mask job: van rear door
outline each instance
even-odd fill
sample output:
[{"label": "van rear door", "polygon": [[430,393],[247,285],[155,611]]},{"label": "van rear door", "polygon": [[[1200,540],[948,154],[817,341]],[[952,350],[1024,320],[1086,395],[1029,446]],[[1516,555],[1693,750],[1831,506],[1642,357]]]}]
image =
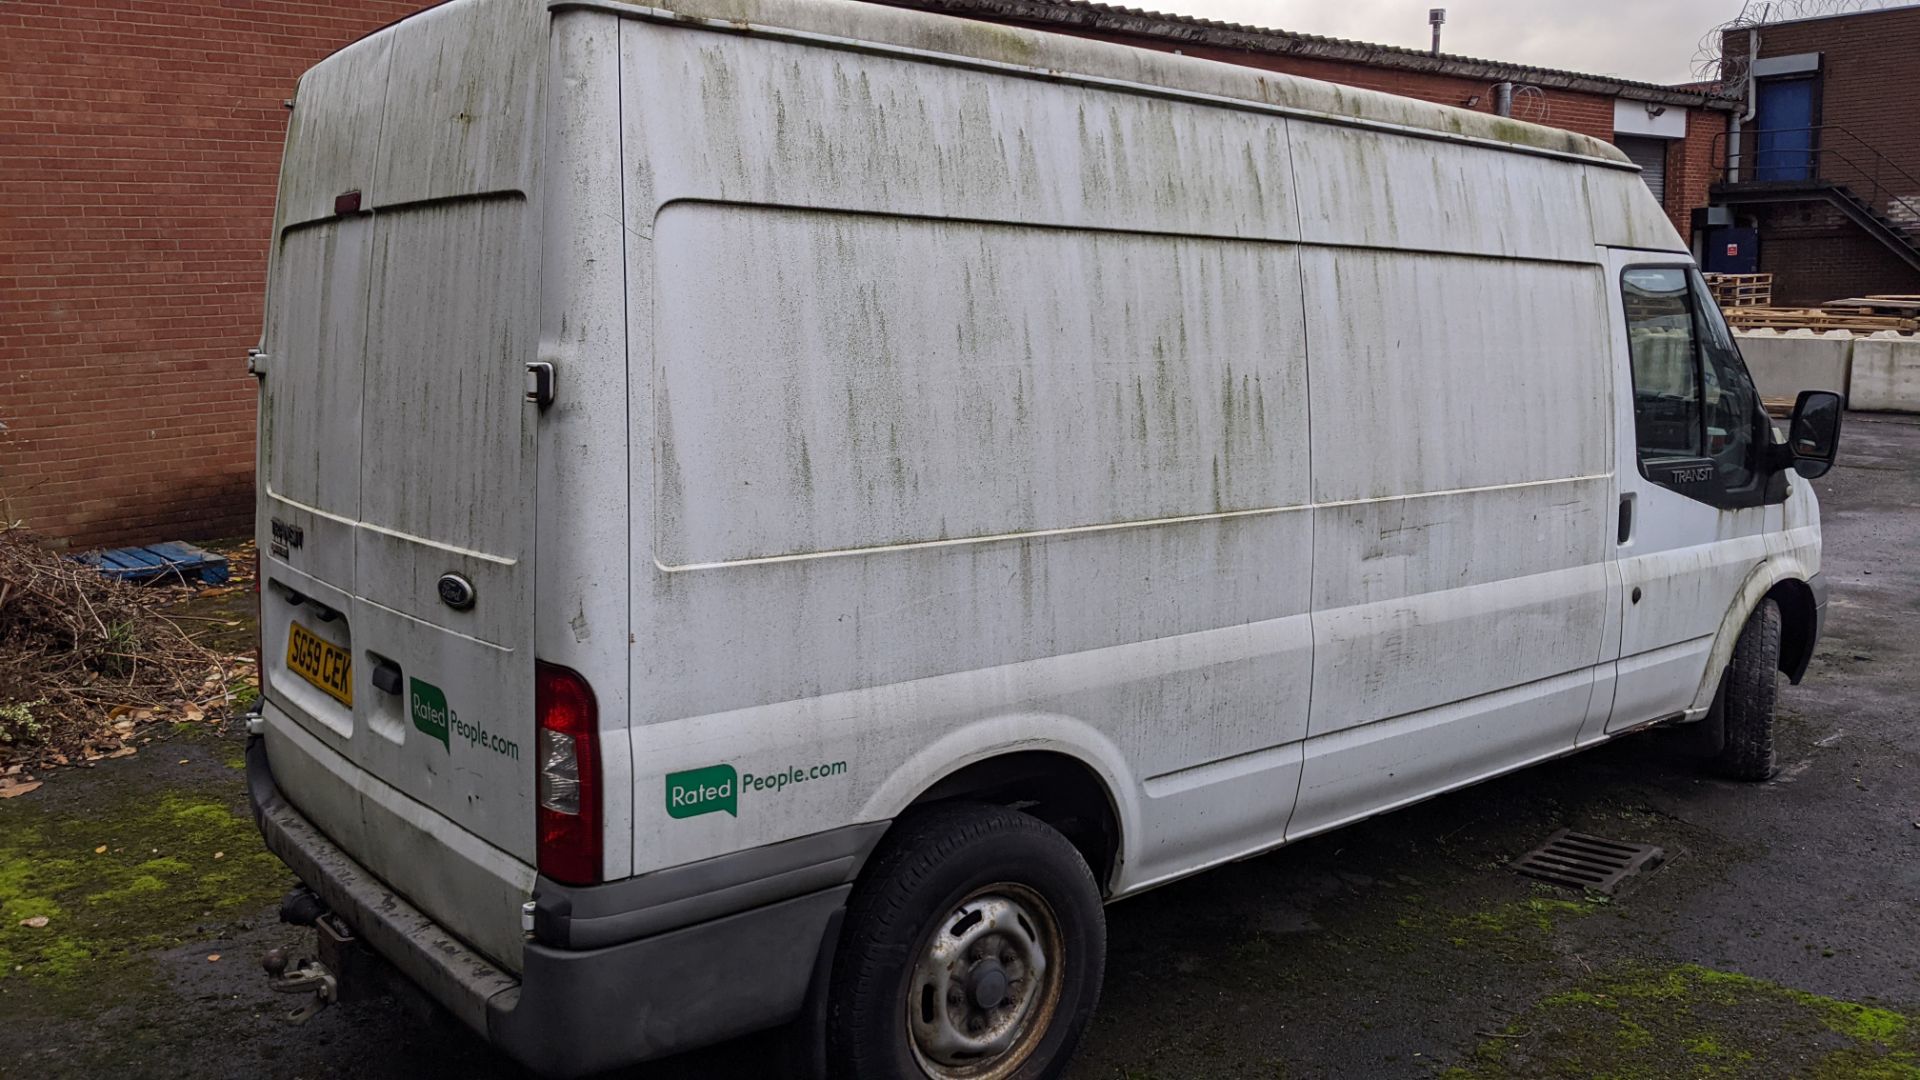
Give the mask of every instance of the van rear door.
[{"label": "van rear door", "polygon": [[[369,869],[456,930],[460,875],[421,857],[441,818],[523,865],[534,861],[532,556],[535,404],[526,401],[527,368],[537,349],[538,221],[532,203],[545,22],[538,5],[468,0],[412,17],[329,58],[303,78],[288,133],[263,344],[260,526],[264,695],[297,728],[269,741],[270,756],[287,796]],[[513,952],[517,933],[470,932],[473,943]]]}]

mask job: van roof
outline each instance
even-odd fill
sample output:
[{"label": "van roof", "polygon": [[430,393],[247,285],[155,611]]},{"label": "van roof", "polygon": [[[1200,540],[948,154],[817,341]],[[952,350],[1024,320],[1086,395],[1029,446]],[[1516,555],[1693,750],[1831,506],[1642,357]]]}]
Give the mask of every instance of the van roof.
[{"label": "van roof", "polygon": [[988,65],[1039,73],[1046,77],[1147,86],[1230,104],[1238,102],[1342,124],[1393,129],[1420,136],[1489,144],[1536,154],[1573,157],[1629,170],[1636,166],[1609,142],[1570,131],[1375,91],[1226,63],[1067,35],[851,0],[586,0],[548,0],[550,10],[596,9],[636,18],[701,25],[734,33],[763,33],[849,47],[878,46],[914,53],[967,57]]}]

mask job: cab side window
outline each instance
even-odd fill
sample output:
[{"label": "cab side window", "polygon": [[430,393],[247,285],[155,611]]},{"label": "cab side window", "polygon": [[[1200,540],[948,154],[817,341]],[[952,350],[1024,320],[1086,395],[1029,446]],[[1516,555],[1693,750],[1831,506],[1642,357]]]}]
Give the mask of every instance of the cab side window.
[{"label": "cab side window", "polygon": [[1759,399],[1720,311],[1690,267],[1631,267],[1622,274],[1622,287],[1632,371],[1638,454],[1642,473],[1653,481],[1694,498],[1724,507],[1755,505],[1762,501],[1763,479],[1755,466],[1758,437],[1766,430]]},{"label": "cab side window", "polygon": [[1695,332],[1685,271],[1675,268],[1632,268],[1622,275],[1634,388],[1634,402],[1639,454],[1642,462],[1671,457],[1701,457],[1705,430]]},{"label": "cab side window", "polygon": [[1714,460],[1721,485],[1724,489],[1745,489],[1758,479],[1754,464],[1756,435],[1761,429],[1761,403],[1717,304],[1713,301],[1697,275],[1690,275],[1702,361],[1706,451]]}]

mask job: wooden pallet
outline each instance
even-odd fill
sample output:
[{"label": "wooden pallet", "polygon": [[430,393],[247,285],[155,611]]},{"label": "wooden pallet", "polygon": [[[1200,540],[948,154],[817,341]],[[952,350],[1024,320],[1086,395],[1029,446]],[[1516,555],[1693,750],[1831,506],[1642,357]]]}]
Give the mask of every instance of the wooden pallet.
[{"label": "wooden pallet", "polygon": [[1769,273],[1751,274],[1707,274],[1703,276],[1715,301],[1725,308],[1730,307],[1771,306],[1773,274]]},{"label": "wooden pallet", "polygon": [[95,567],[108,576],[130,582],[183,583],[198,582],[211,585],[225,583],[229,577],[228,560],[224,557],[181,542],[169,542],[150,546],[100,550],[75,556],[76,560]]},{"label": "wooden pallet", "polygon": [[1818,331],[1839,329],[1857,333],[1870,333],[1884,330],[1911,333],[1920,328],[1920,319],[1876,315],[1854,311],[1839,311],[1823,309],[1756,307],[1725,307],[1723,312],[1729,324],[1738,329],[1808,329]]},{"label": "wooden pallet", "polygon": [[1841,299],[1830,301],[1822,305],[1823,310],[1855,314],[1882,315],[1901,317],[1920,317],[1920,296],[1875,294],[1866,296]]}]

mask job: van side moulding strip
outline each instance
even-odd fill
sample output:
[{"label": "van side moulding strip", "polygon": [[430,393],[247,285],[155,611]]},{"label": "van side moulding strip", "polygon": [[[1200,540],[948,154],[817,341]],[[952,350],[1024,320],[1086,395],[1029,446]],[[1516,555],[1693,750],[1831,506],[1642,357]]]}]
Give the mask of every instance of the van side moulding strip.
[{"label": "van side moulding strip", "polygon": [[787,563],[841,557],[922,550],[967,545],[1096,533],[1118,530],[1262,516],[1352,506],[1514,490],[1587,482],[1612,478],[1613,472],[1569,477],[1355,499],[1303,503],[1297,505],[1127,521],[863,547],[685,564],[665,564],[656,557],[653,564],[662,572],[675,573]]},{"label": "van side moulding strip", "polygon": [[[1604,270],[1595,260],[1533,255],[1509,255],[1489,252],[1343,241],[1306,240],[1300,237],[1296,218],[1296,236],[1266,237],[1157,229],[1134,229],[1103,225],[1078,225],[1053,221],[996,219],[948,214],[910,214],[850,205],[743,202],[703,196],[672,196],[655,207],[655,221],[670,207],[689,206],[782,213],[828,215],[901,222],[969,225],[990,228],[1178,240],[1260,247],[1286,247],[1311,250],[1382,252],[1467,261],[1497,261]],[[648,241],[653,234],[626,223],[626,230]]]}]

